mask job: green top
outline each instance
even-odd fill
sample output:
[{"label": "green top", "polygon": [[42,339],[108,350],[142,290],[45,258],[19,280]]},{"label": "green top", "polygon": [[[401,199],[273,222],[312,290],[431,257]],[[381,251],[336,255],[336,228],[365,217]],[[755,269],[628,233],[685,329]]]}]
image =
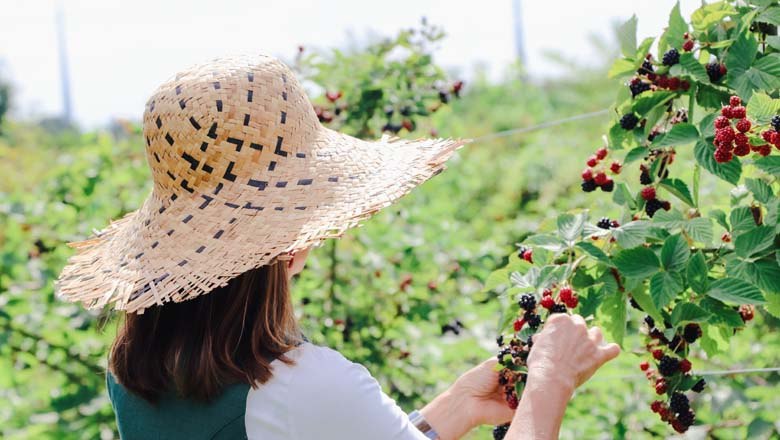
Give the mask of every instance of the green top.
[{"label": "green top", "polygon": [[120,437],[125,440],[145,439],[143,440],[160,439],[172,440],[181,439],[246,439],[245,416],[247,395],[250,387],[245,384],[236,384],[225,388],[220,396],[207,404],[179,398],[170,392],[165,393],[156,404],[151,404],[142,398],[132,393],[116,382],[112,374],[107,372],[106,383],[109,395],[115,414]]}]

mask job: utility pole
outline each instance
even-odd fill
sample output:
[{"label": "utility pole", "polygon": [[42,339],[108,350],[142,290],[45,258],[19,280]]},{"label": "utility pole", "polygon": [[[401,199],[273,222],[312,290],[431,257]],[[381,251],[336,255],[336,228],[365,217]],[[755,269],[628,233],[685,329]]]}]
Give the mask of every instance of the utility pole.
[{"label": "utility pole", "polygon": [[526,68],[526,57],[524,41],[524,31],[523,26],[521,0],[512,0],[513,18],[514,32],[515,46],[517,55],[517,59],[522,66]]},{"label": "utility pole", "polygon": [[57,1],[56,21],[60,74],[61,86],[62,90],[63,110],[62,118],[67,124],[71,124],[73,119],[72,104],[70,89],[70,79],[65,34],[65,28],[63,7],[61,1]]}]

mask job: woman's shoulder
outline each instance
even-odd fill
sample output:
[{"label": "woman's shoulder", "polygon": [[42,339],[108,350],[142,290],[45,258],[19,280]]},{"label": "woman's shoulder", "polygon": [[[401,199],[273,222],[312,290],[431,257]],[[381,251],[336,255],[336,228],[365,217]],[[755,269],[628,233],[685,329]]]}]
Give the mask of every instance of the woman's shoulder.
[{"label": "woman's shoulder", "polygon": [[305,342],[285,355],[294,362],[290,365],[279,361],[274,362],[274,375],[281,374],[296,376],[295,383],[307,382],[307,378],[318,381],[321,386],[328,386],[328,383],[322,383],[322,379],[340,379],[347,373],[370,376],[368,372],[364,367],[349,360],[337,351],[330,348]]}]

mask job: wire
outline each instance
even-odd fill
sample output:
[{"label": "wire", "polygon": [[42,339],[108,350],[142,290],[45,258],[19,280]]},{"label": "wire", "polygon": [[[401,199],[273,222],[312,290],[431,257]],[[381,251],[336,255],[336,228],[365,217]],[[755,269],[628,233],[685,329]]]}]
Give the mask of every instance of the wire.
[{"label": "wire", "polygon": [[[696,372],[692,371],[691,374],[703,376],[723,376],[728,375],[751,374],[763,373],[780,372],[780,367],[769,367],[767,368],[748,368],[744,369],[722,370],[702,371]],[[608,381],[617,380],[646,379],[643,375],[626,375],[618,376],[614,375],[612,376],[594,377],[591,381]]]},{"label": "wire", "polygon": [[577,115],[556,120],[549,121],[534,125],[525,127],[521,127],[492,133],[480,136],[472,139],[473,142],[477,142],[495,139],[523,133],[530,132],[559,125],[570,122],[597,117],[609,113],[609,108],[596,111]]}]

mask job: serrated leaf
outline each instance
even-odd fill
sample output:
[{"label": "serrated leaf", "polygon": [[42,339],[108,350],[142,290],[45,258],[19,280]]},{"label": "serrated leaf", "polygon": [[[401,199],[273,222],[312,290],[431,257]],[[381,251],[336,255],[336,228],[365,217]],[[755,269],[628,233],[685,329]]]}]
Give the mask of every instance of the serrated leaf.
[{"label": "serrated leaf", "polygon": [[761,291],[754,285],[736,278],[726,277],[717,280],[710,284],[710,289],[705,293],[711,297],[727,303],[738,304],[763,304],[765,301]]},{"label": "serrated leaf", "polygon": [[[703,139],[714,137],[714,119],[719,115],[716,113],[709,113],[700,121],[699,126],[699,130],[701,135]],[[717,105],[720,107],[720,104]]]},{"label": "serrated leaf", "polygon": [[701,294],[707,291],[709,287],[708,273],[709,271],[706,261],[703,255],[700,251],[696,251],[688,261],[686,273],[688,282],[692,290],[696,293]]},{"label": "serrated leaf", "polygon": [[780,25],[780,8],[774,6],[766,9],[762,11],[759,15],[756,20],[760,22],[768,23],[772,24],[776,26]]},{"label": "serrated leaf", "polygon": [[637,19],[636,15],[632,15],[632,17],[624,23],[619,26],[617,30],[617,35],[621,50],[624,56],[629,57],[634,57],[637,47],[637,40],[636,36],[637,26]]},{"label": "serrated leaf", "polygon": [[619,205],[628,207],[629,209],[633,209],[636,207],[636,203],[630,192],[625,184],[621,182],[616,185],[612,198],[615,203]]},{"label": "serrated leaf", "polygon": [[621,345],[625,334],[627,319],[626,295],[619,291],[604,297],[599,308],[598,319],[601,326],[611,340]]},{"label": "serrated leaf", "polygon": [[774,194],[772,189],[764,180],[760,179],[745,179],[745,184],[751,192],[756,200],[760,202],[765,204],[770,203],[770,201],[774,199]]},{"label": "serrated leaf", "polygon": [[683,74],[686,74],[692,77],[697,81],[705,83],[710,82],[705,67],[701,64],[698,61],[691,52],[685,52],[680,55],[679,64],[683,70]]},{"label": "serrated leaf", "polygon": [[780,177],[780,156],[767,156],[754,160],[754,165],[765,172],[770,174],[776,177]]},{"label": "serrated leaf", "polygon": [[709,318],[710,313],[693,303],[682,302],[677,304],[671,314],[671,322],[673,326],[678,326],[681,324],[691,322],[704,322]]},{"label": "serrated leaf", "polygon": [[607,73],[608,78],[621,78],[621,77],[633,75],[636,70],[635,63],[631,59],[620,58],[615,61],[610,68]]},{"label": "serrated leaf", "polygon": [[735,157],[730,162],[722,163],[717,163],[714,158],[714,147],[699,140],[694,149],[694,153],[697,161],[701,166],[712,174],[736,186],[739,182],[742,171],[741,162]]},{"label": "serrated leaf", "polygon": [[780,293],[780,267],[774,259],[764,259],[752,262],[736,259],[734,259],[727,264],[726,269],[728,275],[734,277],[741,279],[754,284],[760,288],[763,292],[775,292]]},{"label": "serrated leaf", "polygon": [[646,313],[650,316],[657,322],[663,322],[664,318],[663,317],[656,307],[652,299],[646,291],[643,284],[631,290],[631,296],[642,309]]},{"label": "serrated leaf", "polygon": [[772,315],[777,318],[780,318],[780,293],[767,293],[766,296],[767,303],[765,305],[765,309]]},{"label": "serrated leaf", "polygon": [[588,242],[581,242],[576,245],[586,253],[598,261],[609,266],[614,265],[605,252],[593,244]]},{"label": "serrated leaf", "polygon": [[633,102],[631,107],[632,111],[640,115],[644,115],[645,114],[654,108],[664,105],[664,106],[676,95],[672,92],[666,91],[655,91],[648,94],[644,94],[636,98]]},{"label": "serrated leaf", "polygon": [[754,90],[761,90],[774,89],[780,87],[780,57],[776,54],[769,54],[759,59],[746,71],[729,71],[727,75],[727,79],[731,76],[729,83],[738,93],[744,99],[750,99]]},{"label": "serrated leaf", "polygon": [[680,12],[680,6],[678,1],[670,12],[668,26],[662,37],[669,46],[679,49],[682,47],[683,41],[683,34],[688,32],[688,24],[682,16]]},{"label": "serrated leaf", "polygon": [[632,149],[627,153],[622,164],[626,165],[634,162],[643,158],[648,155],[648,151],[647,147],[641,146]]},{"label": "serrated leaf", "polygon": [[683,225],[683,228],[688,235],[696,242],[707,244],[711,243],[713,239],[713,228],[710,218],[698,217],[690,220]]},{"label": "serrated leaf", "polygon": [[[696,101],[700,106],[711,109],[719,109],[720,107],[728,102],[730,95],[722,90],[711,86],[705,83],[699,83],[696,93]],[[714,136],[714,129],[709,128],[707,136]]]},{"label": "serrated leaf", "polygon": [[697,129],[693,124],[687,123],[680,123],[674,125],[670,131],[665,134],[656,137],[652,143],[653,147],[674,146],[680,146],[694,142],[696,142],[699,138],[699,133]]},{"label": "serrated leaf", "polygon": [[736,254],[743,258],[748,258],[758,254],[773,245],[775,237],[775,233],[774,228],[767,226],[759,226],[736,236],[734,242]]},{"label": "serrated leaf", "polygon": [[682,278],[677,272],[657,272],[650,280],[650,295],[655,305],[659,310],[664,308],[674,298],[683,290],[683,283]]},{"label": "serrated leaf", "polygon": [[713,325],[702,326],[703,333],[700,342],[702,347],[709,357],[713,357],[719,353],[724,352],[729,349],[729,340],[722,335],[718,327]]},{"label": "serrated leaf", "polygon": [[538,234],[529,237],[523,242],[526,244],[545,249],[555,252],[559,252],[567,247],[565,243],[561,239],[556,236],[549,234]]},{"label": "serrated leaf", "polygon": [[708,321],[713,324],[724,324],[730,327],[740,327],[744,325],[742,318],[736,310],[720,301],[713,298],[705,297],[700,301],[699,305],[705,310],[711,314]]},{"label": "serrated leaf", "polygon": [[572,214],[565,213],[558,216],[557,220],[558,234],[565,240],[569,242],[573,242],[577,240],[581,237],[586,220],[586,213]]},{"label": "serrated leaf", "polygon": [[774,99],[762,92],[757,92],[752,95],[746,107],[748,118],[755,123],[761,124],[765,124],[769,123],[772,117],[780,111],[780,99]]},{"label": "serrated leaf", "polygon": [[672,194],[685,203],[694,208],[694,203],[693,198],[687,185],[684,181],[674,178],[668,178],[660,181],[659,184]]},{"label": "serrated leaf", "polygon": [[719,209],[713,209],[708,215],[709,217],[715,219],[725,230],[730,230],[730,226],[729,226],[725,212]]},{"label": "serrated leaf", "polygon": [[729,3],[725,1],[721,1],[708,4],[704,4],[692,13],[691,18],[691,23],[695,31],[699,33],[705,32],[711,26],[721,22],[726,17],[737,13],[733,6]]},{"label": "serrated leaf", "polygon": [[649,222],[639,220],[641,221],[633,221],[614,229],[613,234],[619,246],[625,249],[635,247],[643,244],[649,232]]},{"label": "serrated leaf", "polygon": [[623,276],[638,278],[646,278],[656,273],[660,268],[660,262],[653,250],[640,246],[634,248],[622,250],[615,255],[612,259],[613,262]]},{"label": "serrated leaf", "polygon": [[690,255],[690,250],[686,241],[681,235],[677,234],[669,237],[665,240],[661,250],[661,262],[666,271],[675,271],[680,270],[686,267],[687,261]]},{"label": "serrated leaf", "polygon": [[758,44],[751,32],[745,31],[738,35],[730,47],[725,58],[725,63],[728,69],[727,76],[727,82],[732,83],[734,79],[749,69],[753,62],[758,51]]}]

